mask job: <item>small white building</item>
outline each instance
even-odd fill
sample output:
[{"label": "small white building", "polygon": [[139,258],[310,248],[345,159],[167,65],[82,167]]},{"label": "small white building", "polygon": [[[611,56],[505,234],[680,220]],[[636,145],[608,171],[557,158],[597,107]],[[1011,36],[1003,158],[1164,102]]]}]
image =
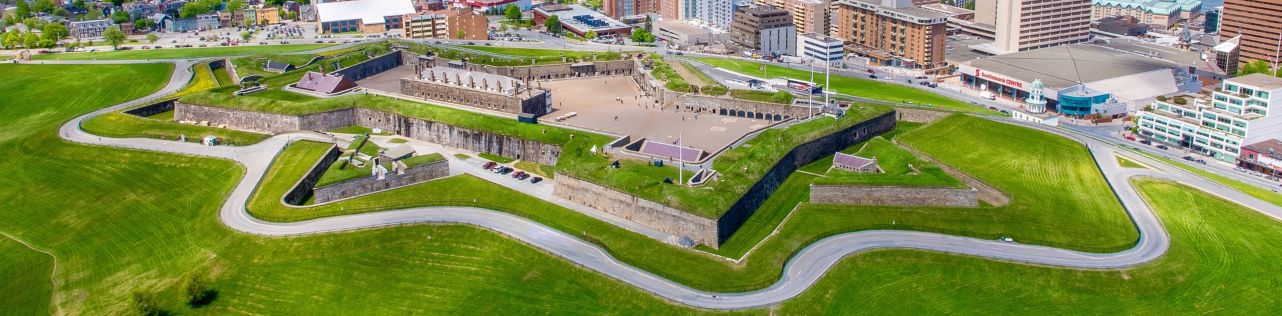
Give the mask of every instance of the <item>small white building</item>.
[{"label": "small white building", "polygon": [[838,152],[834,154],[833,163],[833,168],[860,173],[879,173],[880,169],[876,163],[876,159],[870,159]]},{"label": "small white building", "polygon": [[844,56],[844,41],[821,34],[809,33],[808,34],[798,34],[798,47],[797,56],[811,60],[819,60],[831,62],[840,61]]}]

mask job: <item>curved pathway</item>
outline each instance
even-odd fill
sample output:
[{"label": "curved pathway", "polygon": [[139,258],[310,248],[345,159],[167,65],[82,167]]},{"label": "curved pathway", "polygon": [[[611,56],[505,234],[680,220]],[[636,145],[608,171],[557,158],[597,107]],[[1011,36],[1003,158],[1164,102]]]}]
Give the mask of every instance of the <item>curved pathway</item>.
[{"label": "curved pathway", "polygon": [[190,61],[177,61],[174,74],[165,88],[147,97],[96,111],[69,121],[60,128],[61,137],[71,142],[228,159],[244,165],[245,173],[220,210],[221,221],[234,230],[255,235],[274,236],[301,235],[417,223],[455,223],[475,225],[499,232],[582,266],[676,302],[698,307],[716,309],[739,309],[769,306],[799,295],[823,277],[826,272],[846,256],[873,249],[896,248],[935,251],[1041,265],[1091,269],[1125,268],[1146,263],[1163,255],[1171,242],[1158,218],[1128,181],[1139,176],[1173,180],[1247,206],[1275,218],[1282,219],[1282,207],[1262,201],[1175,168],[1170,171],[1121,168],[1112,156],[1116,154],[1153,166],[1164,165],[1147,157],[1116,150],[1111,145],[1056,129],[1011,122],[1070,137],[1086,144],[1103,174],[1139,231],[1139,239],[1133,248],[1115,253],[1090,253],[1042,246],[1018,244],[925,232],[876,230],[847,233],[824,238],[802,249],[787,263],[780,279],[769,287],[751,292],[717,293],[693,289],[621,262],[596,245],[533,221],[503,212],[471,207],[424,207],[330,217],[298,222],[269,222],[256,219],[246,212],[246,204],[276,155],[293,140],[306,139],[328,141],[328,137],[303,132],[278,135],[254,145],[240,147],[203,145],[145,138],[106,138],[92,135],[80,129],[81,122],[97,115],[139,105],[142,101],[157,98],[181,89],[191,76]]}]

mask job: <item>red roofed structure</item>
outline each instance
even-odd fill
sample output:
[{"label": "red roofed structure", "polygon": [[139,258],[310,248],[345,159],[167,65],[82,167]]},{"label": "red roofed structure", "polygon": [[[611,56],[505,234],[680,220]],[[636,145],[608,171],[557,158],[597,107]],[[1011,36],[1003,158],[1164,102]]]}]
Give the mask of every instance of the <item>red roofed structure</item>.
[{"label": "red roofed structure", "polygon": [[342,76],[336,75],[328,75],[316,72],[309,71],[293,86],[296,88],[313,92],[325,94],[334,94],[355,88],[358,85],[353,81]]}]

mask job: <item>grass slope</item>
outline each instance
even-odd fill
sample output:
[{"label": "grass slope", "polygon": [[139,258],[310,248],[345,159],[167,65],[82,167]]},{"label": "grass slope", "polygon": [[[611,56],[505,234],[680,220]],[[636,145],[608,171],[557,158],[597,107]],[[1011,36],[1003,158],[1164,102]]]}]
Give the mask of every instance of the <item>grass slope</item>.
[{"label": "grass slope", "polygon": [[[936,164],[921,159],[888,140],[882,137],[876,137],[852,148],[859,149],[852,154],[860,157],[874,158],[882,173],[858,173],[840,169],[828,169],[825,177],[817,178],[813,183],[820,184],[847,184],[877,186],[941,187],[964,188],[965,184],[949,175]],[[832,164],[829,158],[828,165]]]},{"label": "grass slope", "polygon": [[46,315],[51,314],[50,298],[52,294],[50,278],[53,262],[52,258],[45,254],[31,249],[14,240],[0,235],[0,277],[5,281],[0,283],[0,303],[0,314],[9,315]]},{"label": "grass slope", "polygon": [[968,314],[1103,314],[1158,315],[1210,314],[1259,315],[1279,313],[1277,291],[1282,290],[1282,282],[1269,276],[1282,273],[1276,262],[1282,258],[1279,252],[1269,250],[1282,242],[1282,223],[1232,203],[1175,183],[1150,180],[1136,181],[1142,194],[1159,214],[1172,239],[1169,252],[1153,263],[1130,269],[1098,271],[1085,271],[1021,265],[963,256],[908,250],[875,251],[843,261],[812,289],[777,309],[780,314],[843,314],[850,313],[903,314],[943,314],[963,311]]},{"label": "grass slope", "polygon": [[1259,199],[1278,205],[1282,205],[1282,194],[1254,185],[1249,184],[1239,181],[1196,167],[1188,165],[1182,162],[1162,157],[1140,152],[1149,157],[1206,178]]},{"label": "grass slope", "polygon": [[[992,216],[1007,219],[1003,222],[1018,222],[1023,226],[1033,225],[1044,231],[1033,236],[1010,236],[1018,241],[1095,251],[1116,251],[1130,247],[1139,238],[1085,146],[1072,140],[1048,133],[964,115],[957,114],[898,136],[899,142],[917,149],[946,164],[1001,190],[1011,198],[1011,203],[1003,207],[986,210]],[[1024,231],[1025,227],[1007,226],[1006,231]],[[1092,245],[1086,248],[1077,248],[1080,244]]]},{"label": "grass slope", "polygon": [[[217,211],[242,171],[237,164],[227,161],[70,144],[57,139],[56,127],[70,118],[106,105],[138,97],[158,89],[169,70],[167,65],[0,65],[0,73],[47,80],[0,80],[0,136],[0,152],[13,159],[0,167],[9,176],[0,178],[0,187],[10,188],[0,200],[0,229],[54,252],[59,259],[57,302],[65,314],[127,314],[130,291],[137,289],[157,291],[163,309],[180,314],[329,314],[339,310],[367,314],[509,314],[686,314],[699,312],[674,306],[643,291],[622,284],[483,229],[464,226],[413,226],[294,238],[262,238],[230,231],[217,220]],[[178,287],[184,275],[198,268],[213,271],[218,298],[210,305],[196,310],[181,303]],[[47,278],[48,272],[31,271],[5,241],[1,241],[3,264],[20,263],[24,276],[7,267],[0,268],[0,277],[19,286]],[[36,286],[0,287],[0,296],[45,304],[44,308],[23,303],[17,314],[47,314],[47,299],[30,298],[48,290]],[[150,85],[112,86],[123,81],[157,83]],[[475,194],[461,187],[458,196]],[[475,304],[478,300],[504,304]]]},{"label": "grass slope", "polygon": [[[993,111],[927,91],[881,81],[833,75],[830,78],[830,90],[837,93],[897,103],[908,102],[919,105],[957,111],[970,112],[985,114],[998,114]],[[730,59],[707,57],[698,57],[697,61],[716,67],[748,75],[768,78],[783,77],[806,81],[810,80],[810,72],[785,67],[754,62]],[[822,74],[816,74],[816,81],[822,81]],[[764,73],[762,69],[763,64],[765,68]]]},{"label": "grass slope", "polygon": [[147,50],[138,50],[66,53],[37,55],[32,59],[39,60],[124,60],[147,59],[169,59],[198,58],[255,54],[300,52],[332,46],[335,44],[292,44],[290,45],[260,45],[229,47],[183,48],[171,48]]}]

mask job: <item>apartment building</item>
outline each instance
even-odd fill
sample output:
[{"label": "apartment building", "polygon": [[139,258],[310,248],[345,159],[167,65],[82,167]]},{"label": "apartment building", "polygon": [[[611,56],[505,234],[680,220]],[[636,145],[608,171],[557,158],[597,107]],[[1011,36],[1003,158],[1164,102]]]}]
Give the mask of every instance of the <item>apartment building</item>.
[{"label": "apartment building", "polygon": [[409,38],[421,39],[422,38],[482,40],[488,39],[488,21],[485,16],[476,13],[470,9],[455,8],[408,15],[404,18],[405,36]]},{"label": "apartment building", "polygon": [[607,16],[617,19],[622,17],[652,13],[659,13],[660,0],[603,0],[602,12]]},{"label": "apartment building", "polygon": [[832,36],[845,41],[845,50],[868,58],[872,64],[928,69],[944,66],[948,14],[919,7],[908,0],[840,0],[836,5],[832,17]]},{"label": "apartment building", "polygon": [[767,5],[782,8],[790,12],[793,18],[794,25],[798,33],[804,34],[809,33],[827,34],[828,30],[828,12],[829,5],[827,1],[819,0],[755,0],[754,3],[759,6],[763,6]]},{"label": "apartment building", "polygon": [[975,0],[975,23],[992,28],[995,41],[992,47],[988,47],[989,53],[1001,54],[1087,41],[1090,33],[1091,9],[1091,0]]},{"label": "apartment building", "polygon": [[1138,113],[1137,132],[1143,137],[1183,148],[1227,162],[1234,162],[1241,154],[1241,146],[1268,140],[1282,134],[1282,113],[1271,113],[1268,109],[1282,106],[1282,79],[1262,74],[1252,74],[1245,76],[1227,79],[1207,97],[1203,96],[1185,96],[1156,101],[1148,108]]},{"label": "apartment building", "polygon": [[1141,23],[1168,29],[1174,26],[1177,22],[1196,16],[1201,7],[1201,0],[1092,0],[1091,19],[1096,20],[1113,16],[1128,16],[1136,18]]},{"label": "apartment building", "polygon": [[1240,61],[1244,63],[1253,60],[1265,60],[1272,64],[1280,63],[1282,58],[1282,0],[1225,0],[1220,20],[1220,34],[1224,36],[1234,36],[1241,35],[1240,50]]},{"label": "apartment building", "polygon": [[797,32],[789,12],[781,8],[766,5],[742,9],[736,12],[730,31],[733,42],[754,53],[765,55],[791,55],[797,52]]}]

